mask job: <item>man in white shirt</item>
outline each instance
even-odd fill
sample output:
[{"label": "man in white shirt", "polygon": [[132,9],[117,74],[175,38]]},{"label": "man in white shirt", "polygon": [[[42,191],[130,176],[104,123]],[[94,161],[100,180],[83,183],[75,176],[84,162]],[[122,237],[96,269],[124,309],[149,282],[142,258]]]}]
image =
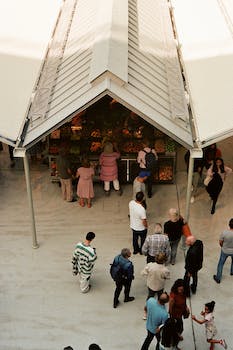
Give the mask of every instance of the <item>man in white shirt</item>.
[{"label": "man in white shirt", "polygon": [[[137,254],[138,253],[142,254],[142,247],[146,238],[147,232],[147,224],[146,211],[142,204],[144,199],[144,195],[141,191],[136,194],[136,200],[131,200],[129,204],[130,224],[133,234],[133,254]],[[139,244],[139,237],[140,239],[140,247]]]}]

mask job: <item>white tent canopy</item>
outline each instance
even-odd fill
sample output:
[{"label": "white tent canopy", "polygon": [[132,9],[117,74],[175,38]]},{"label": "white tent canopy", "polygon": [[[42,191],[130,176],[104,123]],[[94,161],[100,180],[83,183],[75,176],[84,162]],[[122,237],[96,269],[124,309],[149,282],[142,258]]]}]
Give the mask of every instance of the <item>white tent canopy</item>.
[{"label": "white tent canopy", "polygon": [[39,75],[44,58],[58,15],[61,4],[61,0],[42,0],[38,1],[26,0],[13,0],[9,1],[0,1],[0,74],[1,78],[0,87],[0,139],[10,144],[14,144],[20,135],[28,109],[30,103],[33,90]]},{"label": "white tent canopy", "polygon": [[176,27],[185,76],[190,97],[190,101],[196,129],[196,136],[201,145],[204,146],[233,135],[233,100],[232,96],[233,88],[233,0],[171,0],[173,8],[175,26]]},{"label": "white tent canopy", "polygon": [[[156,1],[152,0],[101,0],[97,2],[92,0],[65,0],[55,32],[41,70],[38,69],[42,61],[40,55],[36,66],[30,71],[22,68],[17,76],[21,84],[11,85],[10,101],[14,101],[11,111],[5,104],[4,120],[0,122],[1,137],[14,141],[18,140],[20,147],[28,148],[39,139],[64,123],[76,113],[86,108],[106,94],[110,95],[155,126],[175,139],[180,143],[188,147],[192,147],[193,141],[183,83],[167,1],[161,0]],[[27,89],[21,89],[22,80],[19,73],[24,75],[28,81]],[[11,67],[9,63],[5,67],[8,80],[11,75]],[[40,53],[45,52],[46,37],[40,49]],[[20,107],[17,103],[17,97],[22,94],[23,98]],[[26,21],[29,32],[32,23]],[[14,126],[17,112],[17,128]],[[56,1],[53,6],[58,9]],[[42,20],[41,27],[46,22]],[[17,73],[17,69],[14,62],[14,68]],[[43,13],[47,13],[46,6]]]}]

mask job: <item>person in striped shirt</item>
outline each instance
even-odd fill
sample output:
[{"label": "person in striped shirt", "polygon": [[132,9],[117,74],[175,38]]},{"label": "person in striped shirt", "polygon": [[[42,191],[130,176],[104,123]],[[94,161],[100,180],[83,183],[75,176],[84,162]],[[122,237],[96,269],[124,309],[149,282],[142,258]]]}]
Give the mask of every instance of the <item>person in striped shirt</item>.
[{"label": "person in striped shirt", "polygon": [[73,263],[73,275],[79,275],[80,285],[80,289],[82,293],[87,293],[90,289],[90,279],[95,262],[97,258],[96,252],[95,248],[92,248],[91,245],[92,240],[96,237],[94,232],[88,232],[86,236],[86,240],[83,242],[79,242],[76,246],[75,250],[73,254],[72,265]]}]

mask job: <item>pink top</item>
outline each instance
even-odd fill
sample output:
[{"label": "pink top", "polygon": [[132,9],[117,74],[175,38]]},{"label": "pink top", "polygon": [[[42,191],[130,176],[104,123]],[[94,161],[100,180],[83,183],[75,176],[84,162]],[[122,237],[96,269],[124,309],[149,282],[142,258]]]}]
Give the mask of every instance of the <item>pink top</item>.
[{"label": "pink top", "polygon": [[116,160],[120,158],[120,154],[119,152],[107,153],[103,153],[105,152],[101,153],[99,161],[101,168],[100,175],[100,179],[103,181],[112,181],[117,179],[118,177],[118,171],[117,164]]},{"label": "pink top", "polygon": [[146,155],[145,150],[147,153],[152,152],[155,156],[157,160],[158,158],[157,154],[155,150],[148,147],[145,147],[143,150],[139,151],[137,158],[137,162],[139,163],[139,167],[145,169],[146,169],[146,165],[145,156]]},{"label": "pink top", "polygon": [[76,176],[79,177],[79,180],[77,188],[77,193],[80,198],[93,198],[94,196],[93,182],[92,178],[94,174],[94,169],[91,167],[87,168],[83,167],[79,167],[81,168],[78,168]]}]

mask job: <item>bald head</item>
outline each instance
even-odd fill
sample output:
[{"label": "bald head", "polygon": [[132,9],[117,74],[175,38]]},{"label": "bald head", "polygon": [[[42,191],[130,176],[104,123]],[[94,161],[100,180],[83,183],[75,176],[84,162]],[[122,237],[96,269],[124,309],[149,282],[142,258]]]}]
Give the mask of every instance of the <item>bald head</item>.
[{"label": "bald head", "polygon": [[186,245],[189,246],[193,245],[196,241],[196,237],[192,235],[191,235],[187,237],[186,240]]}]

